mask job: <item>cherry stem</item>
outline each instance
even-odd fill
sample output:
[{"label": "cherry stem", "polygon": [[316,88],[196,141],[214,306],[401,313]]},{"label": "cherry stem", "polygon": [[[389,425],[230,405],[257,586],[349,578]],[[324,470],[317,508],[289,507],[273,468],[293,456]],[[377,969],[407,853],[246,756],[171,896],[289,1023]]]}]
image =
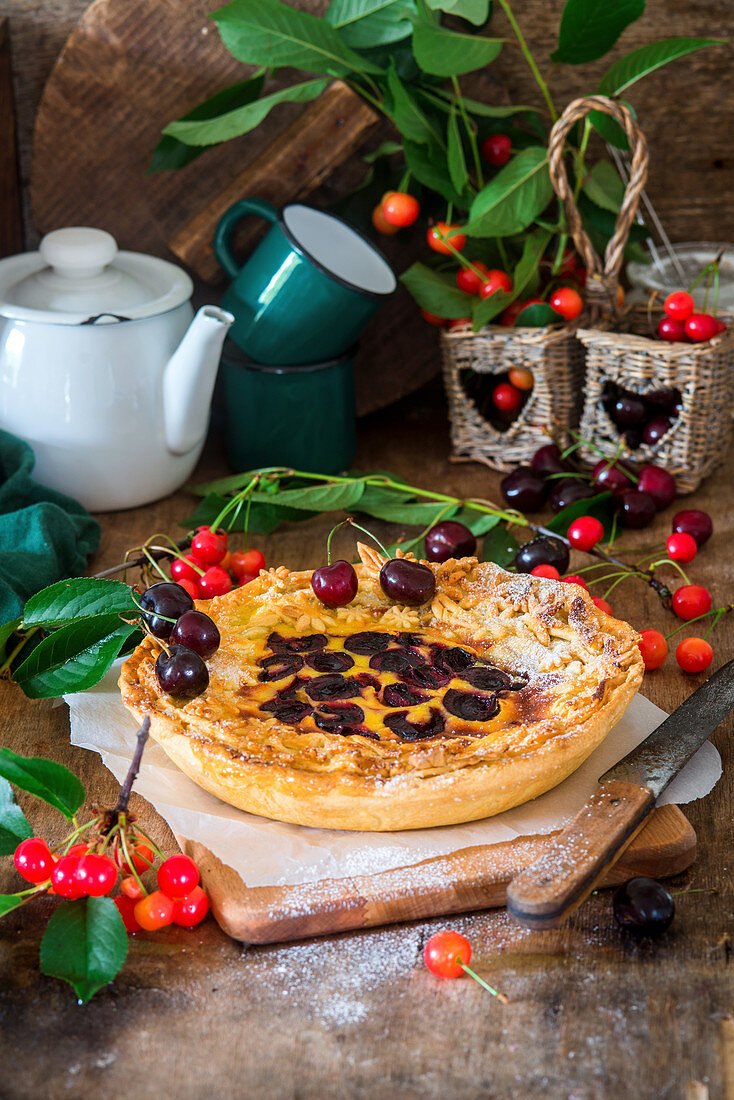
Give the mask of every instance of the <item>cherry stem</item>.
[{"label": "cherry stem", "polygon": [[[382,542],[367,529],[354,521],[353,517],[347,516],[343,522],[356,528],[361,531],[375,542],[387,560],[390,556]],[[327,558],[328,556],[328,543],[327,545]]]},{"label": "cherry stem", "polygon": [[113,812],[114,816],[126,813],[133,784],[139,772],[143,752],[149,736],[150,726],[150,717],[146,715],[137,734],[137,741],[135,751],[125,779],[121,789],[117,804]]},{"label": "cherry stem", "polygon": [[712,609],[707,612],[688,620],[686,620],[674,629],[665,635],[666,640],[672,637],[683,629],[698,621],[708,618],[712,616],[716,616],[715,620],[712,624],[707,634],[711,631],[723,615],[734,610],[734,605],[730,604],[716,609]]},{"label": "cherry stem", "polygon": [[675,561],[667,557],[665,557],[652,563],[647,567],[651,570],[663,565],[670,565],[678,571],[687,585],[691,583],[687,575],[680,565]]},{"label": "cherry stem", "polygon": [[331,542],[333,536],[338,529],[346,525],[351,525],[351,517],[347,517],[335,525],[330,532],[327,539],[327,565],[331,566]]},{"label": "cherry stem", "polygon": [[464,972],[474,979],[477,983],[494,996],[503,1004],[509,1003],[509,998],[504,994],[495,989],[482,978],[470,967],[457,958],[457,961]]},{"label": "cherry stem", "polygon": [[[149,560],[145,553],[141,553],[138,557],[131,559],[127,559],[123,562],[108,568],[93,575],[94,579],[101,579],[127,569],[148,564]],[[191,535],[189,534],[182,539],[172,544],[178,550],[185,550],[189,548],[191,543]],[[170,550],[157,549],[151,551],[151,556],[158,560],[170,554]]]}]

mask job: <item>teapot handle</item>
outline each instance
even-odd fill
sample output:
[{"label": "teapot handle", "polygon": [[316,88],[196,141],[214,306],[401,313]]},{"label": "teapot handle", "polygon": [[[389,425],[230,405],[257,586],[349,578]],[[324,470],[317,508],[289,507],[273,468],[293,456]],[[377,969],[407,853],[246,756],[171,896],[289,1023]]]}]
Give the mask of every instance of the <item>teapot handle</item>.
[{"label": "teapot handle", "polygon": [[230,247],[231,238],[237,224],[247,215],[260,216],[274,225],[278,219],[278,210],[265,200],[254,198],[240,200],[232,205],[222,217],[217,226],[213,239],[213,249],[216,257],[225,272],[232,278],[236,278],[240,270],[240,266],[233,254]]}]

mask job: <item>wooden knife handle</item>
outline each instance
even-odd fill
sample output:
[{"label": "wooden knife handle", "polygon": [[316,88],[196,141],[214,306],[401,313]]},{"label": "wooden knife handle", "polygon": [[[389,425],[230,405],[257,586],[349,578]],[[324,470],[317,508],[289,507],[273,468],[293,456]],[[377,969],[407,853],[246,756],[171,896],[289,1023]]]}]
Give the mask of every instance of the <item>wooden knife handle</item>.
[{"label": "wooden knife handle", "polygon": [[589,894],[603,874],[618,858],[643,826],[655,803],[655,797],[650,789],[612,779],[601,785],[583,808],[558,835],[554,843],[536,861],[513,878],[507,889],[507,908],[516,920],[530,928],[539,929],[555,927],[564,922]]}]

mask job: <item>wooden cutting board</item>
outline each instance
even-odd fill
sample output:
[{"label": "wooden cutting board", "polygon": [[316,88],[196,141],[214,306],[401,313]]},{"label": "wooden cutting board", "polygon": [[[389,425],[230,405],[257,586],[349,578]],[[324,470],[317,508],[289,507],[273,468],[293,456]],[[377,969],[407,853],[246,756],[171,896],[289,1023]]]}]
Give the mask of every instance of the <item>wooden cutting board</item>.
[{"label": "wooden cutting board", "polygon": [[[253,69],[236,61],[222,45],[216,26],[207,16],[216,5],[207,0],[94,0],[71,34],[48,79],[36,117],[30,187],[34,218],[40,234],[65,225],[89,224],[111,231],[122,248],[148,252],[180,263],[169,247],[258,157],[304,109],[297,104],[276,108],[256,132],[216,147],[182,170],[145,174],[162,128],[226,85],[245,78]],[[365,333],[357,363],[357,406],[360,414],[379,409],[421,386],[440,369],[436,331],[424,323],[407,292],[401,291],[377,315]],[[329,177],[328,188],[310,196],[317,206],[351,192],[363,178],[367,166],[353,155]],[[407,268],[421,244],[421,234],[404,234],[380,242],[398,272]],[[294,161],[292,187],[283,186],[283,160],[278,162],[277,203],[298,194],[303,169]],[[289,0],[294,6],[316,13],[324,12],[329,0]],[[294,70],[278,74],[272,88],[303,79]],[[265,185],[258,187],[261,197],[269,198]],[[217,300],[219,289],[203,292]]]},{"label": "wooden cutting board", "polygon": [[[248,888],[237,873],[219,861],[206,847],[194,841],[177,838],[183,850],[197,862],[216,920],[229,936],[248,943],[284,942],[355,929],[505,905],[506,885],[517,872],[535,860],[550,844],[554,834],[522,837],[495,845],[475,846],[409,866],[371,875],[292,886]],[[605,877],[602,886],[614,886],[638,874],[659,878],[675,875],[693,864],[696,853],[696,832],[678,807],[669,805],[654,810],[648,823]]]}]

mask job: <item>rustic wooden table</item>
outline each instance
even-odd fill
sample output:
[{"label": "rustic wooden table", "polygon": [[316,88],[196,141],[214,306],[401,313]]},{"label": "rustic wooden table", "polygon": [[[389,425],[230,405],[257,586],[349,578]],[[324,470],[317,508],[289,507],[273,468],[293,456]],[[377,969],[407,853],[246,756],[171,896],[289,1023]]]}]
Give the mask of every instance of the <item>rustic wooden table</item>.
[{"label": "rustic wooden table", "polygon": [[[490,911],[273,947],[250,948],[225,937],[211,919],[195,930],[170,929],[132,939],[127,963],[115,983],[79,1008],[69,986],[40,975],[38,944],[54,901],[45,898],[5,918],[0,927],[0,1097],[88,1097],[100,1092],[188,1099],[246,1096],[252,1100],[341,1100],[345,1097],[465,1100],[472,1098],[675,1098],[734,1098],[734,1027],[730,960],[731,952],[734,753],[724,725],[713,738],[725,761],[725,776],[707,798],[685,808],[700,838],[698,861],[670,887],[691,892],[677,898],[678,913],[670,931],[657,941],[632,943],[614,925],[609,892],[592,897],[562,930],[534,934],[512,924],[504,911]],[[360,466],[385,468],[419,484],[466,496],[498,496],[498,476],[478,465],[450,465],[446,421],[440,390],[434,388],[361,424]],[[114,803],[115,783],[95,754],[69,747],[67,708],[49,701],[30,702],[12,685],[2,684],[2,743],[24,753],[47,755],[74,768],[97,803]],[[729,464],[711,478],[694,499],[714,516],[715,534],[694,566],[695,577],[712,588],[717,607],[731,598],[734,488]],[[191,498],[182,493],[146,508],[102,517],[102,545],[90,572],[121,560],[125,550],[157,530],[177,534],[177,524],[191,508]],[[468,979],[442,982],[427,973],[420,957],[427,936],[448,923],[471,938],[477,971],[511,997],[503,1007]],[[261,540],[269,561],[299,568],[320,563],[330,521],[319,519]],[[637,582],[626,582],[614,591],[614,611],[640,628],[669,621],[653,594]],[[663,669],[646,677],[643,693],[670,711],[703,679],[683,676],[670,658]],[[173,851],[175,844],[165,824],[147,804],[133,795],[133,808],[159,843]],[[59,816],[25,797],[21,800],[38,832],[59,837]],[[715,668],[734,653],[734,624],[724,620],[715,632]],[[670,512],[651,530],[624,538],[624,546],[646,545],[668,531]],[[15,888],[16,875],[6,859],[0,871],[0,892]],[[211,455],[198,471],[202,478],[223,466]]]}]

